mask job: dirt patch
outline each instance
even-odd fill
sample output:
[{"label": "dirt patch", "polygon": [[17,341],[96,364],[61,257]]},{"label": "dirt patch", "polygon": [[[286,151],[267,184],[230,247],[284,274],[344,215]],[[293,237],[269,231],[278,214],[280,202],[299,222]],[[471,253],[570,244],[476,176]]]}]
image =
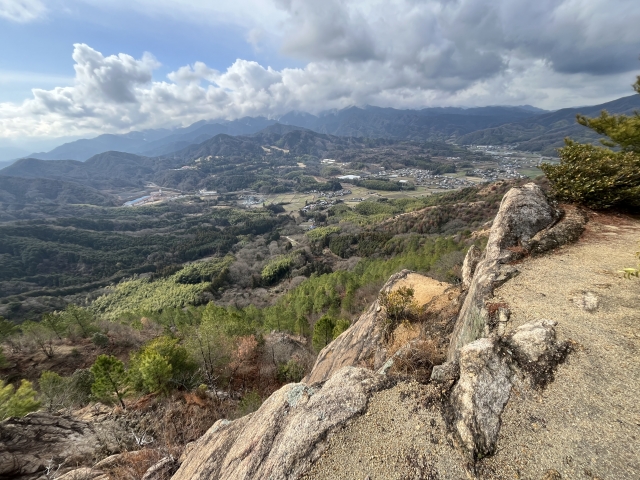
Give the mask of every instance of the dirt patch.
[{"label": "dirt patch", "polygon": [[414,289],[414,299],[419,306],[423,306],[430,302],[435,297],[443,294],[451,285],[445,282],[441,282],[429,277],[415,273],[411,273],[405,278],[398,281],[393,287],[392,292],[402,287],[408,287]]},{"label": "dirt patch", "polygon": [[[553,254],[528,260],[519,265],[520,275],[496,290],[496,300],[508,303],[512,313],[508,329],[539,319],[556,320],[558,338],[573,340],[574,351],[555,373],[555,380],[540,392],[522,385],[515,388],[502,417],[503,423],[496,456],[481,461],[480,470],[483,478],[514,478],[542,478],[548,470],[558,471],[562,478],[589,479],[622,479],[637,478],[640,473],[640,410],[636,401],[640,396],[640,331],[637,319],[640,308],[640,283],[637,279],[625,280],[619,272],[623,267],[633,265],[640,235],[640,222],[624,215],[592,214],[586,231],[578,243],[556,250]],[[575,302],[577,293],[597,299],[591,302]]]},{"label": "dirt patch", "polygon": [[465,471],[462,467],[464,460],[447,439],[447,428],[439,407],[432,402],[439,394],[434,388],[413,382],[407,383],[403,382],[391,389],[377,393],[370,402],[367,412],[348,427],[330,438],[327,451],[302,478],[310,480],[356,479],[385,480],[467,478]]}]

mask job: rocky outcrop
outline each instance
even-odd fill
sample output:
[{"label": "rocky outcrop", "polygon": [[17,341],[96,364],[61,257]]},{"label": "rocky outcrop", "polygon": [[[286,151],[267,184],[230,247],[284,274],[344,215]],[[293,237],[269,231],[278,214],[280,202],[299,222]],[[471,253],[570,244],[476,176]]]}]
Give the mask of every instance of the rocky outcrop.
[{"label": "rocky outcrop", "polygon": [[544,253],[545,252],[575,241],[581,236],[585,229],[588,218],[585,212],[579,208],[574,206],[564,206],[561,220],[550,227],[544,229],[536,234],[529,243],[529,250],[532,255]]},{"label": "rocky outcrop", "polygon": [[89,423],[64,416],[57,416],[43,412],[34,412],[22,418],[10,418],[0,423],[0,478],[9,478],[34,479],[43,476],[48,466],[60,476],[71,469],[84,465],[93,465],[97,452],[100,448],[99,439],[94,429]]},{"label": "rocky outcrop", "polygon": [[[549,203],[541,189],[532,182],[519,188],[513,188],[504,196],[498,213],[493,223],[486,248],[479,261],[471,279],[464,280],[469,284],[468,293],[459,315],[450,343],[447,360],[453,360],[457,357],[459,348],[473,341],[488,334],[489,313],[486,304],[493,295],[493,290],[516,275],[519,271],[510,263],[530,253],[540,253],[577,239],[583,231],[586,218],[583,213],[571,207],[568,214],[563,217],[561,212]],[[467,256],[467,278],[472,270],[475,253]]]},{"label": "rocky outcrop", "polygon": [[462,287],[465,291],[470,287],[472,279],[478,264],[482,256],[482,252],[479,248],[474,245],[472,245],[467,252],[463,263],[462,272]]},{"label": "rocky outcrop", "polygon": [[454,415],[453,424],[465,449],[474,458],[490,455],[495,451],[500,425],[500,416],[508,400],[511,389],[511,370],[493,339],[483,338],[461,347],[459,357],[460,377],[452,391],[451,399]]},{"label": "rocky outcrop", "polygon": [[557,341],[555,328],[557,322],[546,320],[540,320],[535,322],[530,322],[520,326],[513,332],[502,340],[507,352],[513,359],[518,368],[526,373],[532,384],[536,387],[543,387],[553,379],[556,366],[564,360],[571,349],[571,344],[566,341]]},{"label": "rocky outcrop", "polygon": [[[380,319],[385,314],[377,299],[356,322],[320,352],[311,372],[303,381],[309,384],[326,381],[332,375],[345,366],[354,366],[380,369],[388,359],[386,346],[383,340],[381,330],[379,329]],[[408,270],[404,270],[391,276],[382,288],[380,292],[391,291],[403,285],[414,287],[416,302],[422,306],[428,303],[434,297],[442,294],[451,285],[412,272]]]},{"label": "rocky outcrop", "polygon": [[449,402],[451,422],[464,450],[474,459],[492,455],[495,451],[501,424],[501,415],[510,395],[514,377],[531,380],[532,385],[537,388],[543,387],[552,377],[557,365],[565,359],[569,347],[567,342],[561,342],[556,339],[555,322],[541,320],[522,325],[505,338],[494,336],[490,338],[481,338],[464,346],[460,349],[457,361],[447,363],[434,372],[432,380],[440,383],[451,380],[451,376],[456,373],[455,368],[459,367],[459,378],[452,390]]},{"label": "rocky outcrop", "polygon": [[302,383],[286,385],[269,397],[261,407],[254,413],[233,421],[220,420],[209,431],[192,446],[175,475],[174,480],[207,480],[222,479],[227,480],[257,478],[275,480],[297,478],[314,461],[320,456],[326,447],[327,437],[334,431],[365,411],[372,394],[390,385],[388,378],[365,369],[346,367],[337,372],[321,387],[312,386]]}]

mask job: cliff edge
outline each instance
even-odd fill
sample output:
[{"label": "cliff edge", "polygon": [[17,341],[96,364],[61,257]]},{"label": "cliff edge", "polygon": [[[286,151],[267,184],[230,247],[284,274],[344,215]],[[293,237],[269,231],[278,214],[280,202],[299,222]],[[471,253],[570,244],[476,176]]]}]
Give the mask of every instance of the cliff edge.
[{"label": "cliff edge", "polygon": [[[376,319],[385,312],[376,303],[321,356],[307,383],[287,385],[273,395],[256,413],[231,422],[219,422],[184,454],[174,479],[212,478],[237,479],[259,478],[280,479],[497,479],[516,478],[540,480],[637,478],[640,474],[640,414],[636,401],[640,393],[640,335],[636,319],[640,306],[638,281],[624,279],[618,272],[633,261],[640,230],[640,221],[629,217],[588,213],[570,206],[558,206],[548,201],[539,188],[532,184],[508,192],[492,227],[486,250],[471,249],[464,264],[463,293],[448,297],[438,315],[426,318],[420,335],[439,335],[448,348],[447,361],[433,367],[430,379],[420,379],[411,373],[411,353],[420,337],[411,338],[393,353],[378,331]],[[384,286],[388,288],[411,272],[403,272]],[[440,321],[443,328],[432,329],[429,324]],[[454,309],[453,321],[445,321]],[[357,345],[355,354],[348,347]]]}]

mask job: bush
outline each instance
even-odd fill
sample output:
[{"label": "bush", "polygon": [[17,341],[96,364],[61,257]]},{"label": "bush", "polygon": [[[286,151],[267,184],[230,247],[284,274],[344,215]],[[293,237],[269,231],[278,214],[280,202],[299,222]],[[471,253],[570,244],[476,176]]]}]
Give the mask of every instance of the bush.
[{"label": "bush", "polygon": [[407,319],[415,313],[416,307],[414,300],[414,290],[409,287],[400,287],[389,292],[385,291],[380,293],[379,298],[380,305],[385,308],[385,314],[382,327],[384,339],[388,340],[395,329],[401,321]]},{"label": "bush", "polygon": [[184,387],[188,389],[193,386],[196,381],[194,374],[199,366],[191,359],[186,348],[179,344],[179,340],[165,336],[154,339],[150,342],[138,353],[133,355],[131,359],[129,376],[131,385],[135,390],[144,393],[166,393],[178,387]]},{"label": "bush", "polygon": [[0,379],[0,421],[10,417],[22,417],[31,412],[38,410],[41,404],[36,398],[37,394],[33,388],[31,382],[26,380],[22,380],[20,385],[16,391],[12,384],[6,384]]},{"label": "bush", "polygon": [[51,413],[70,406],[73,402],[72,397],[73,396],[71,378],[65,378],[52,371],[43,371],[38,382],[41,397],[44,403],[46,409]]},{"label": "bush", "polygon": [[[582,204],[592,208],[601,209],[619,206],[630,207],[640,207],[640,113],[631,116],[621,115],[610,115],[604,110],[598,118],[588,118],[580,115],[576,116],[579,123],[606,137],[600,143],[616,150],[577,143],[567,139],[565,147],[559,150],[561,160],[559,165],[542,164],[541,168],[547,176],[558,196],[563,199]],[[640,76],[633,87],[640,94]]]},{"label": "bush", "polygon": [[122,408],[126,408],[123,399],[128,389],[128,377],[123,362],[113,356],[103,355],[99,355],[91,368],[91,372],[95,378],[91,388],[92,395],[97,399],[106,403],[119,402]]},{"label": "bush", "polygon": [[632,152],[615,152],[606,148],[576,143],[566,139],[566,146],[559,151],[561,160],[559,165],[544,164],[540,167],[549,179],[557,196],[561,199],[585,205],[591,208],[600,209],[605,209],[617,206],[640,206],[640,155]]},{"label": "bush", "polygon": [[109,343],[109,338],[104,334],[100,332],[95,332],[92,337],[92,341],[96,346],[101,347],[106,347]]},{"label": "bush", "polygon": [[49,328],[39,323],[27,321],[23,323],[21,327],[24,334],[27,339],[34,344],[49,358],[54,357],[54,343],[55,333]]},{"label": "bush", "polygon": [[95,318],[92,312],[81,307],[71,304],[69,304],[65,310],[60,313],[62,320],[66,326],[67,331],[69,335],[78,337],[87,338],[97,331],[97,327],[95,324]]},{"label": "bush", "polygon": [[301,381],[304,377],[306,372],[304,366],[300,363],[294,358],[291,358],[287,363],[279,365],[277,375],[279,381],[283,383],[297,383]]}]

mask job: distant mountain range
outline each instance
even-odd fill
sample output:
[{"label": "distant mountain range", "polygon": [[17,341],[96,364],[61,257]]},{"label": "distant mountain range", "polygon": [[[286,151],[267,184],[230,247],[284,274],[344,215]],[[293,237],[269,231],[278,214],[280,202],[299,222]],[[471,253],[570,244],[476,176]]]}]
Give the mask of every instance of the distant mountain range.
[{"label": "distant mountain range", "polygon": [[291,112],[276,119],[268,119],[264,117],[247,117],[233,121],[217,122],[200,121],[188,127],[171,130],[164,129],[148,130],[118,135],[114,134],[101,135],[92,139],[82,139],[64,144],[48,152],[34,153],[26,157],[48,160],[74,160],[83,161],[105,151],[118,151],[154,157],[179,151],[190,145],[196,145],[219,134],[235,136],[252,134],[276,123],[306,128],[321,133],[342,136],[428,141],[445,141],[478,130],[527,119],[545,111],[529,106],[516,107],[446,108],[428,108],[420,110],[398,110],[390,108],[368,107],[362,108],[352,107],[337,111],[326,112],[317,116],[301,112]]},{"label": "distant mountain range", "polygon": [[581,142],[596,142],[600,137],[591,130],[581,125],[576,122],[576,114],[582,114],[590,117],[597,116],[603,110],[618,114],[631,114],[640,109],[640,95],[636,94],[599,105],[576,108],[568,108],[536,115],[522,120],[480,130],[462,135],[455,140],[459,144],[506,145],[517,145],[520,150],[536,152],[551,156],[556,154],[556,149],[562,146],[564,138],[568,137]]},{"label": "distant mountain range", "polygon": [[48,152],[34,153],[26,157],[46,160],[73,160],[84,161],[98,154],[110,151],[115,151],[138,154],[146,156],[160,156],[180,150],[189,145],[200,143],[219,134],[236,135],[245,135],[254,133],[277,122],[261,117],[255,118],[247,117],[239,120],[217,123],[203,121],[197,122],[188,127],[171,130],[165,129],[147,130],[119,135],[115,134],[106,134],[90,139],[83,139],[63,144]]},{"label": "distant mountain range", "polygon": [[66,143],[50,151],[31,154],[27,157],[48,160],[70,160],[83,161],[105,152],[115,151],[149,157],[159,157],[197,149],[204,142],[221,134],[232,136],[251,135],[277,124],[304,128],[318,133],[344,137],[388,138],[397,140],[440,141],[454,142],[461,145],[476,144],[513,145],[519,149],[553,155],[567,135],[581,141],[595,141],[599,137],[575,122],[575,114],[580,113],[592,116],[605,109],[611,113],[631,113],[640,108],[640,95],[633,95],[600,105],[565,109],[549,112],[529,106],[508,107],[502,106],[471,108],[427,108],[420,110],[398,110],[390,108],[368,107],[361,108],[355,107],[314,115],[302,112],[291,112],[276,119],[261,117],[246,117],[238,120],[221,122],[201,121],[184,128],[148,130],[123,134],[107,134]]},{"label": "distant mountain range", "polygon": [[261,159],[265,154],[263,146],[276,146],[295,155],[310,155],[323,156],[338,148],[365,147],[363,139],[322,134],[296,126],[274,124],[251,136],[235,136],[220,134],[201,143],[188,146],[172,154],[151,157],[116,151],[105,152],[95,155],[84,162],[76,160],[64,160],[52,161],[33,158],[21,159],[0,171],[0,177],[14,177],[36,179],[47,179],[80,184],[95,190],[144,186],[145,182],[152,181],[162,186],[177,186],[184,185],[185,178],[190,179],[194,185],[209,173],[192,170],[174,170],[195,159],[210,156],[220,156],[226,158],[222,162],[229,168],[245,163],[251,163]]}]

